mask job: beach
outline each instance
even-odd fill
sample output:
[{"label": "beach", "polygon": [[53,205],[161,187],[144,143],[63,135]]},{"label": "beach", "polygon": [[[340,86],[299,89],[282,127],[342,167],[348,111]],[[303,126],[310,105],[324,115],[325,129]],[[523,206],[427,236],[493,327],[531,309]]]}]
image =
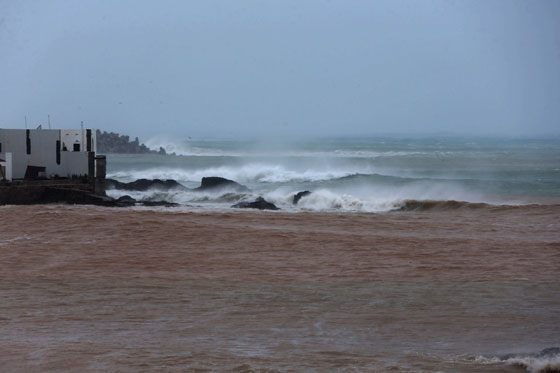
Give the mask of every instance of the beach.
[{"label": "beach", "polygon": [[466,204],[458,206],[442,206],[420,211],[378,213],[199,211],[177,208],[115,208],[57,205],[0,207],[0,222],[3,232],[0,242],[0,364],[8,371],[373,371],[515,372],[540,371],[539,366],[558,362],[534,357],[541,349],[560,345],[560,280],[560,205],[484,206]]}]

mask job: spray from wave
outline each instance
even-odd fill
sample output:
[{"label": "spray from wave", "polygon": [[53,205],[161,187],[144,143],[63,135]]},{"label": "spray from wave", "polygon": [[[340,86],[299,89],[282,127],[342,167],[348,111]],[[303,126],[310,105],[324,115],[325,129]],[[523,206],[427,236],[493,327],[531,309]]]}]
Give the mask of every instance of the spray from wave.
[{"label": "spray from wave", "polygon": [[224,166],[201,169],[186,170],[182,169],[159,168],[124,170],[110,173],[108,177],[115,178],[121,180],[131,181],[143,178],[150,179],[172,179],[182,182],[198,182],[204,177],[214,175],[244,183],[276,183],[299,182],[322,181],[340,178],[352,175],[352,171],[342,170],[309,170],[299,171],[291,169],[281,165],[257,164],[252,163],[238,166]]},{"label": "spray from wave", "polygon": [[[395,157],[411,157],[431,154],[427,152],[415,150],[385,150],[353,149],[335,148],[327,150],[321,149],[312,149],[290,148],[285,144],[274,144],[273,148],[258,142],[246,142],[243,148],[236,147],[233,141],[193,141],[178,141],[172,138],[161,136],[157,136],[151,138],[145,142],[145,145],[152,150],[158,151],[160,147],[165,149],[168,153],[172,153],[183,156],[225,156],[232,157],[255,156],[271,156],[269,155],[296,157],[318,157],[341,158],[372,158]],[[440,156],[449,155],[451,152],[436,152]]]},{"label": "spray from wave", "polygon": [[560,348],[556,347],[552,347],[543,350],[537,354],[516,354],[503,357],[491,357],[479,356],[475,358],[475,362],[486,365],[503,364],[524,368],[529,373],[560,373]]},{"label": "spray from wave", "polygon": [[[137,155],[127,156],[113,155],[109,161],[108,177],[127,182],[143,179],[174,179],[188,188],[196,188],[203,177],[216,176],[236,181],[248,187],[252,192],[245,195],[202,195],[186,191],[153,191],[143,192],[144,199],[163,199],[181,204],[217,205],[244,201],[262,196],[284,210],[372,212],[397,210],[404,211],[435,211],[459,209],[481,209],[494,205],[538,203],[539,196],[554,198],[558,193],[557,166],[547,148],[537,147],[529,153],[524,147],[513,153],[510,144],[495,143],[473,144],[456,141],[444,142],[425,140],[380,139],[368,140],[359,139],[353,140],[336,139],[331,141],[286,144],[266,143],[249,140],[190,140],[182,141],[160,137],[148,140],[147,144],[155,150],[161,146],[182,156]],[[292,203],[293,195],[306,190],[313,192],[296,205]]]}]

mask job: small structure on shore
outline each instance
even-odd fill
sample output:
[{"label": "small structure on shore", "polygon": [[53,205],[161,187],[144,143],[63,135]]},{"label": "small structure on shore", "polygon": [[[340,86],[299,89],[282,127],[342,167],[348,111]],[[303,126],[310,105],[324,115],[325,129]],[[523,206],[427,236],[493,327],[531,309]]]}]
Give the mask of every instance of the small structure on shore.
[{"label": "small structure on shore", "polygon": [[12,203],[71,202],[81,203],[96,196],[105,196],[105,184],[106,162],[105,156],[96,156],[96,133],[90,129],[65,130],[59,129],[44,129],[40,127],[34,130],[26,129],[0,129],[0,204]]}]

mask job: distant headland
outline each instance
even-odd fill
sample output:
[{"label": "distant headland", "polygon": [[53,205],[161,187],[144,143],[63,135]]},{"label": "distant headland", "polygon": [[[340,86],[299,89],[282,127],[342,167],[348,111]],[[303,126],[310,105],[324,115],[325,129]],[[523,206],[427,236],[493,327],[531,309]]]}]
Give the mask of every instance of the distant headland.
[{"label": "distant headland", "polygon": [[97,152],[102,154],[113,153],[136,154],[141,154],[148,153],[166,155],[166,150],[162,147],[157,150],[153,150],[149,148],[144,144],[139,142],[138,136],[132,142],[129,136],[116,133],[96,130]]}]

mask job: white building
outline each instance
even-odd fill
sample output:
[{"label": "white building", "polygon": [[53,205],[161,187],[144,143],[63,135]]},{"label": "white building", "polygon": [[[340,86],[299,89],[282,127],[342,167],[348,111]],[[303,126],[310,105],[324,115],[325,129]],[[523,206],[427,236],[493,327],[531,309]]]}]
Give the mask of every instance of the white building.
[{"label": "white building", "polygon": [[96,146],[95,132],[89,129],[77,130],[65,130],[37,129],[33,130],[17,129],[0,129],[0,180],[12,181],[14,179],[59,178],[93,177]]}]

